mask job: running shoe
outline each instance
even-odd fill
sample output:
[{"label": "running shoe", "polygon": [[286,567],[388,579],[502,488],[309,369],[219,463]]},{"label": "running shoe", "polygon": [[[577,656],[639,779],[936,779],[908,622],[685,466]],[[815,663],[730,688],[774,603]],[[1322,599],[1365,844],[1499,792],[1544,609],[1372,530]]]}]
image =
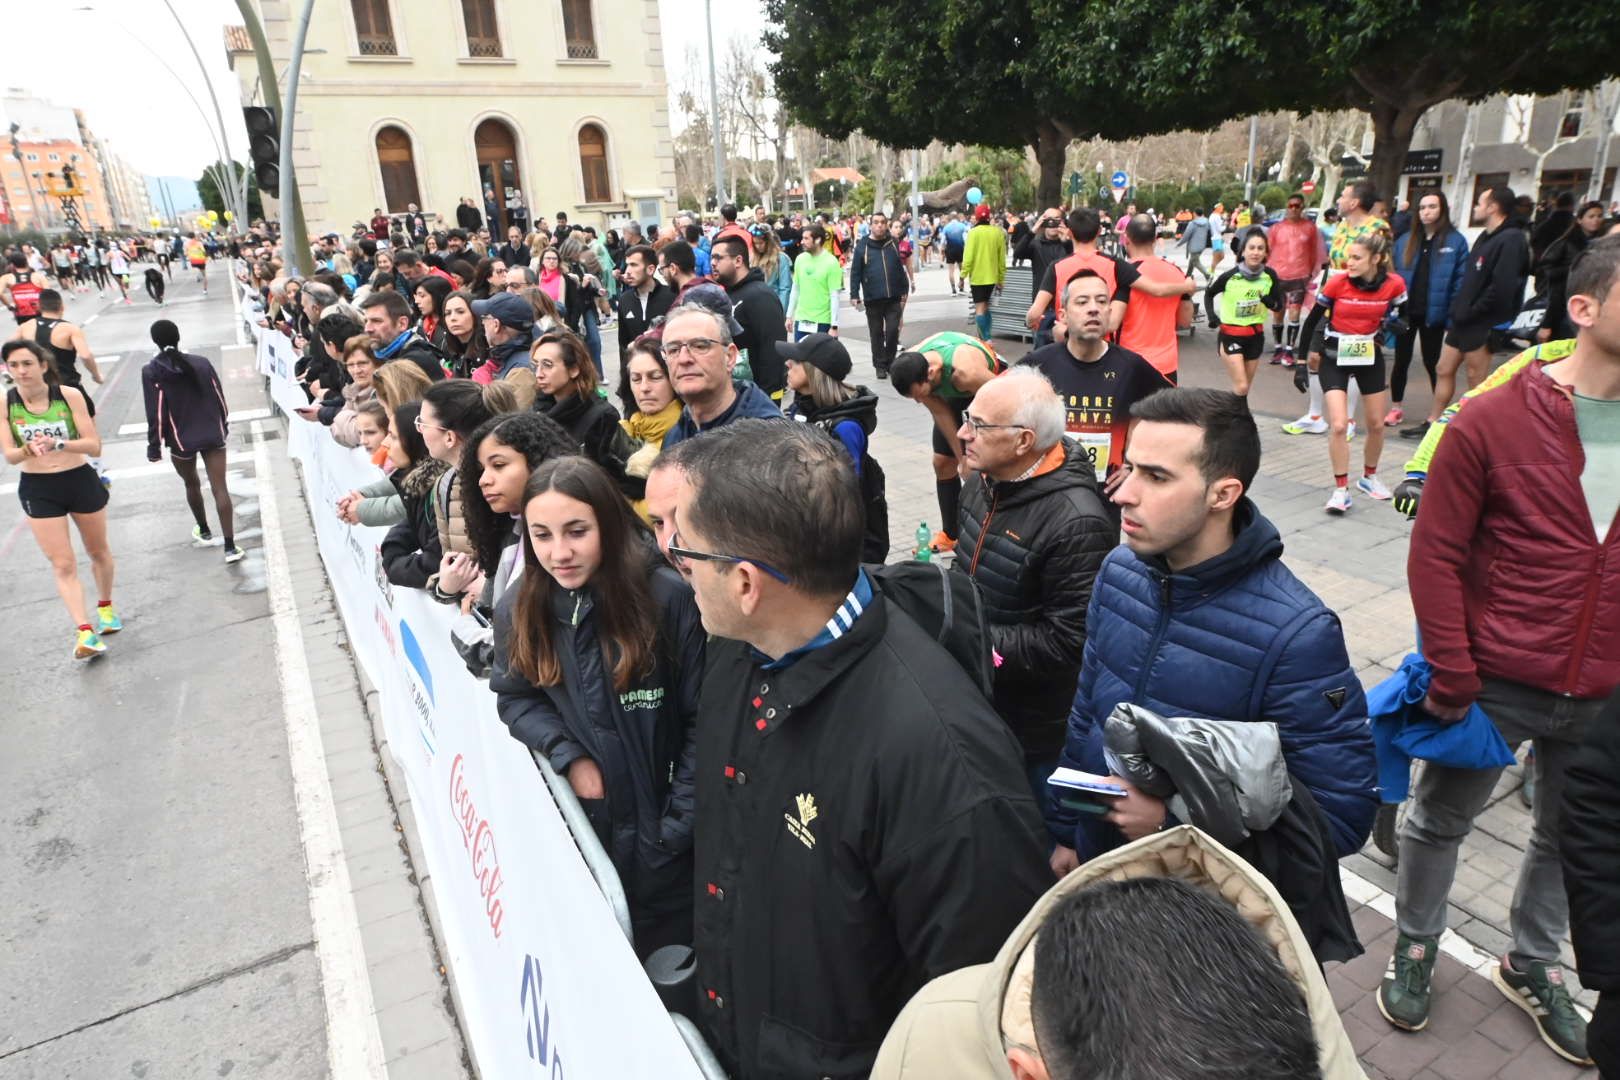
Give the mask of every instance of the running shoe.
[{"label": "running shoe", "polygon": [[1356,436],[1357,426],[1355,421],[1352,420],[1347,423],[1346,436],[1347,443],[1353,441]]},{"label": "running shoe", "polygon": [[1298,362],[1292,346],[1284,346],[1282,355],[1281,366],[1288,368],[1292,368]]},{"label": "running shoe", "polygon": [[233,545],[226,549],[224,555],[224,561],[228,564],[233,564],[242,560],[245,556],[245,552],[238,546]]},{"label": "running shoe", "polygon": [[123,623],[111,604],[97,607],[98,633],[102,635],[117,633],[123,629]]},{"label": "running shoe", "polygon": [[1506,956],[1492,971],[1493,982],[1506,997],[1532,1017],[1544,1042],[1558,1055],[1579,1065],[1593,1064],[1587,1048],[1587,1023],[1575,1007],[1560,966],[1537,961],[1531,962],[1528,971],[1520,972],[1513,968]]},{"label": "running shoe", "polygon": [[1284,432],[1291,435],[1312,434],[1325,434],[1328,430],[1328,423],[1321,417],[1307,414],[1297,420],[1282,426]]},{"label": "running shoe", "polygon": [[99,636],[93,630],[77,630],[76,635],[76,642],[74,652],[74,660],[87,660],[92,659],[105,653],[106,646]]},{"label": "running shoe", "polygon": [[1348,487],[1336,487],[1324,507],[1327,512],[1341,515],[1349,511],[1352,506],[1352,500]]},{"label": "running shoe", "polygon": [[953,553],[957,542],[942,531],[937,531],[933,536],[930,542],[930,550],[935,553]]},{"label": "running shoe", "polygon": [[1281,344],[1277,344],[1274,348],[1269,363],[1275,366],[1282,366],[1287,351],[1286,347]]},{"label": "running shoe", "polygon": [[1395,427],[1404,421],[1404,409],[1399,405],[1395,405],[1389,410],[1384,419],[1384,427]]},{"label": "running shoe", "polygon": [[1421,440],[1426,434],[1431,424],[1426,418],[1417,424],[1400,430],[1399,434],[1401,438],[1409,440]]},{"label": "running shoe", "polygon": [[1414,937],[1398,933],[1394,951],[1381,984],[1376,1001],[1380,1012],[1394,1027],[1409,1031],[1420,1031],[1428,1025],[1432,992],[1431,982],[1438,952],[1438,939],[1433,937]]},{"label": "running shoe", "polygon": [[1392,499],[1392,493],[1377,475],[1364,476],[1356,481],[1356,489],[1370,498],[1380,501],[1386,501]]},{"label": "running shoe", "polygon": [[191,534],[194,547],[211,546],[214,541],[212,534],[200,526],[194,525]]}]

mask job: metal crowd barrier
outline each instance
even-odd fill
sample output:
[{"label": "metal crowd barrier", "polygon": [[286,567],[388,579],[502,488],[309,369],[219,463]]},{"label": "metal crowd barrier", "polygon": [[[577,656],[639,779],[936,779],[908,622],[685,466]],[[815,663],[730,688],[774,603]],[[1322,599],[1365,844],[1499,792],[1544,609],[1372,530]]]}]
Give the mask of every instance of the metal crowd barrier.
[{"label": "metal crowd barrier", "polygon": [[990,310],[992,322],[991,335],[1033,341],[1034,334],[1025,323],[1028,310],[1034,298],[1037,284],[1033,279],[1033,267],[1024,266],[1008,267],[1000,295],[992,299]]},{"label": "metal crowd barrier", "polygon": [[[628,941],[634,946],[632,924],[625,892],[616,870],[571,786],[542,756],[531,751],[531,755],[593,877],[602,891]],[[696,1025],[686,1016],[672,1010],[668,1014],[706,1080],[730,1080]]]}]

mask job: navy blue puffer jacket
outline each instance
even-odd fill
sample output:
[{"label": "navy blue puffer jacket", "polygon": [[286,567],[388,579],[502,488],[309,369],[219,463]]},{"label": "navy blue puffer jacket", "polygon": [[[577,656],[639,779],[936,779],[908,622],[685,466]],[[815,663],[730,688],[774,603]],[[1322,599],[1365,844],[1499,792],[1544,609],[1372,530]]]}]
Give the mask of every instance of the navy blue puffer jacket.
[{"label": "navy blue puffer jacket", "polygon": [[[1237,509],[1235,542],[1224,554],[1175,574],[1158,558],[1144,560],[1122,545],[1107,558],[1095,582],[1088,612],[1086,647],[1061,764],[1095,773],[1108,774],[1102,742],[1103,723],[1117,704],[1129,701],[1167,716],[1276,722],[1279,727],[1285,759],[1292,775],[1310,790],[1329,825],[1338,856],[1358,850],[1369,834],[1378,805],[1376,762],[1363,690],[1351,667],[1338,618],[1279,561],[1283,545],[1276,528],[1245,498]],[[1088,858],[1123,842],[1115,827],[1054,804],[1048,824],[1054,838]]]},{"label": "navy blue puffer jacket", "polygon": [[[1449,227],[1436,236],[1429,250],[1428,291],[1424,311],[1412,311],[1412,315],[1421,317],[1425,325],[1432,327],[1445,327],[1449,325],[1449,311],[1468,266],[1469,244],[1463,234]],[[1416,269],[1416,258],[1409,264],[1408,250],[1414,241],[1414,231],[1408,230],[1395,241],[1394,268],[1411,287]],[[1420,224],[1417,232],[1423,232]]]}]

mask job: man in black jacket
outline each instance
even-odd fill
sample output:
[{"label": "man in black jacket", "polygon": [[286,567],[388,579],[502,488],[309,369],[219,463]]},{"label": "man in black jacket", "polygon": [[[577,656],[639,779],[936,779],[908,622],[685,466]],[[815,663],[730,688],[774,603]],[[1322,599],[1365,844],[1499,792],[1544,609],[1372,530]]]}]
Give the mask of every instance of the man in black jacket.
[{"label": "man in black jacket", "polygon": [[1421,438],[1429,424],[1437,423],[1455,393],[1457,369],[1465,363],[1470,386],[1479,386],[1491,369],[1489,337],[1493,327],[1518,315],[1530,266],[1529,244],[1523,228],[1514,221],[1515,195],[1509,187],[1493,187],[1481,193],[1473,210],[1473,222],[1487,229],[1470,250],[1467,268],[1451,305],[1450,320],[1437,366],[1435,392],[1427,422],[1401,431],[1402,437]]},{"label": "man in black jacket", "polygon": [[761,271],[749,267],[749,243],[737,236],[728,234],[713,241],[711,255],[713,275],[725,289],[733,307],[732,316],[744,331],[734,340],[739,348],[746,351],[754,382],[774,401],[781,402],[785,389],[785,371],[783,362],[776,352],[775,343],[786,340],[785,314],[774,289],[764,281]]},{"label": "man in black jacket", "polygon": [[411,314],[402,294],[391,290],[382,290],[368,294],[361,306],[364,332],[372,339],[373,350],[379,361],[387,362],[402,360],[414,363],[432,380],[444,379],[445,372],[438,352],[419,334],[410,328]]},{"label": "man in black jacket", "polygon": [[1095,576],[1119,535],[1098,492],[1095,471],[1082,444],[1064,438],[1065,406],[1048,379],[1033,367],[1016,367],[986,385],[972,401],[958,434],[966,462],[978,475],[963,486],[955,569],[972,577],[980,587],[995,653],[994,704],[1023,747],[1027,773],[1037,804],[1046,809],[1048,780],[1064,747],[1067,718],[1082,660],[1087,609]]},{"label": "man in black jacket", "polygon": [[469,233],[474,233],[482,227],[483,217],[471,198],[463,197],[459,202],[456,212],[457,227]]},{"label": "man in black jacket", "polygon": [[1589,730],[1582,752],[1567,768],[1562,805],[1560,850],[1570,918],[1570,930],[1582,986],[1602,994],[1586,1028],[1586,1049],[1603,1078],[1620,1077],[1620,693],[1616,693]]},{"label": "man in black jacket", "polygon": [[674,299],[674,290],[658,280],[654,273],[657,255],[649,245],[637,244],[627,249],[621,275],[623,285],[616,298],[618,321],[618,345],[621,371],[625,364],[629,345],[655,321],[666,314]]},{"label": "man in black jacket", "polygon": [[885,214],[876,211],[869,216],[869,234],[856,242],[850,264],[850,297],[857,310],[864,310],[867,318],[874,368],[879,379],[886,379],[898,349],[899,331],[904,308],[913,286],[909,269],[900,255]]},{"label": "man in black jacket", "polygon": [[886,1031],[908,998],[932,976],[987,960],[1051,881],[1035,807],[1026,789],[1018,745],[951,654],[878,590],[858,563],[864,525],[858,486],[844,447],[809,425],[742,420],[681,444],[674,452],[681,474],[669,554],[690,578],[710,644],[702,693],[695,794],[696,947],[700,1021],[731,1075],[785,1079],[867,1075]]},{"label": "man in black jacket", "polygon": [[509,270],[517,266],[528,267],[532,260],[530,249],[524,241],[524,232],[518,225],[511,225],[507,231],[507,241],[496,250],[495,256],[505,263]]},{"label": "man in black jacket", "polygon": [[1067,229],[1062,212],[1055,207],[1042,214],[1035,228],[1022,239],[1014,250],[1014,260],[1028,259],[1032,272],[1032,280],[1037,286],[1044,280],[1047,269],[1074,253],[1074,246],[1067,233]]}]

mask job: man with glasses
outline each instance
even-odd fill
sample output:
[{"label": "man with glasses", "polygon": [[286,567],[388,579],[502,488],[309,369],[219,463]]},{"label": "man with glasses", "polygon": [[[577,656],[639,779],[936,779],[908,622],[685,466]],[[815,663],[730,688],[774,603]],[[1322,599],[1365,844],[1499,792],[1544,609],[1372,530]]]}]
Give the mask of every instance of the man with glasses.
[{"label": "man with glasses", "polygon": [[1319,228],[1304,216],[1304,195],[1296,193],[1288,197],[1284,219],[1270,228],[1268,235],[1270,250],[1269,265],[1278,278],[1280,290],[1284,295],[1286,311],[1281,307],[1273,313],[1274,350],[1271,363],[1291,367],[1296,360],[1295,349],[1308,282],[1317,276],[1327,263],[1327,247]]},{"label": "man with glasses", "polygon": [[[701,692],[695,818],[697,1017],[732,1076],[866,1076],[883,1037],[913,991],[933,976],[987,960],[1051,882],[1045,838],[1025,781],[1017,742],[952,655],[876,585],[859,564],[865,521],[858,484],[844,447],[809,425],[744,421],[681,445],[672,453],[681,475],[670,554],[690,581],[711,644]],[[685,316],[666,331],[666,341],[689,336]]]},{"label": "man with glasses", "polygon": [[753,383],[734,380],[732,373],[739,357],[728,320],[711,308],[695,302],[672,308],[662,326],[662,344],[671,384],[684,405],[680,417],[661,444],[667,449],[698,435],[745,418],[785,419],[773,401]]},{"label": "man with glasses", "polygon": [[969,405],[958,433],[967,465],[978,474],[963,486],[955,569],[973,578],[979,587],[997,661],[994,671],[994,705],[1020,742],[1032,792],[1045,813],[1048,780],[1064,745],[1066,722],[1085,646],[1085,618],[1094,579],[1118,532],[1101,498],[1094,468],[1081,444],[1064,438],[1065,405],[1047,378],[1034,368],[1018,367],[984,385]]},{"label": "man with glasses", "polygon": [[[1065,405],[1067,435],[1081,445],[1105,494],[1111,494],[1124,478],[1123,461],[1130,425],[1130,410],[1135,403],[1169,386],[1169,380],[1138,354],[1106,340],[1112,289],[1100,275],[1089,268],[1080,270],[1064,287],[1063,308],[1055,328],[1061,339],[1029,354],[1021,363],[1043,372],[1061,396]],[[1110,514],[1117,523],[1117,509],[1109,505]]]}]

